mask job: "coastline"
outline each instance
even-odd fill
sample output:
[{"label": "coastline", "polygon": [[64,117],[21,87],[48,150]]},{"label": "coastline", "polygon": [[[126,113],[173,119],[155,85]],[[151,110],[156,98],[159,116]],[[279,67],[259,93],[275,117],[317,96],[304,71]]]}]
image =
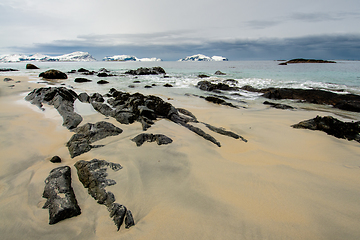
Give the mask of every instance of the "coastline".
[{"label": "coastline", "polygon": [[[357,239],[360,234],[358,217],[360,212],[358,201],[360,194],[358,183],[360,179],[358,157],[360,153],[360,143],[335,138],[319,131],[294,129],[289,126],[316,116],[335,115],[331,113],[299,109],[294,111],[274,109],[256,103],[248,109],[235,109],[210,103],[196,97],[178,96],[161,96],[173,105],[189,110],[201,121],[236,132],[247,139],[247,143],[211,132],[223,144],[220,148],[178,125],[164,119],[158,121],[146,132],[165,134],[173,139],[173,143],[165,146],[158,146],[154,143],[146,143],[139,148],[129,139],[142,132],[141,124],[123,125],[111,118],[107,120],[125,131],[118,136],[106,138],[97,143],[107,145],[71,159],[65,144],[73,134],[63,126],[61,116],[50,105],[44,112],[22,99],[26,96],[22,94],[42,85],[28,82],[26,77],[12,77],[16,81],[22,81],[9,89],[10,84],[1,81],[0,100],[2,108],[0,113],[2,129],[1,137],[0,210],[2,217],[0,221],[0,233],[8,239],[26,238],[31,239],[48,239],[54,236],[66,239],[182,239],[306,239]],[[74,163],[78,160],[90,160],[94,158],[120,163],[125,169],[108,175],[118,183],[108,188],[117,196],[118,201],[131,208],[136,222],[135,227],[117,232],[106,210],[90,197],[77,178]],[[48,211],[41,208],[45,200],[42,196],[45,178],[54,167],[69,165],[72,170],[72,184],[82,212],[79,216],[65,220],[52,226],[48,225]],[[96,113],[83,116],[83,123],[105,120],[105,116]],[[59,155],[64,161],[60,164],[54,164],[48,161],[53,155]]]}]

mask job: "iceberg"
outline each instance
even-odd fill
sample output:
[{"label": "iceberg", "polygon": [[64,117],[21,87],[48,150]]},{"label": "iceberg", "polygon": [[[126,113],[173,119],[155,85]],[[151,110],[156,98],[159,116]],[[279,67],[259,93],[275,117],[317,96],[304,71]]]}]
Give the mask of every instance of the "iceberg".
[{"label": "iceberg", "polygon": [[224,57],[220,56],[217,56],[209,57],[205,55],[201,54],[195,54],[197,55],[188,56],[182,59],[177,60],[180,61],[228,61],[228,59]]}]

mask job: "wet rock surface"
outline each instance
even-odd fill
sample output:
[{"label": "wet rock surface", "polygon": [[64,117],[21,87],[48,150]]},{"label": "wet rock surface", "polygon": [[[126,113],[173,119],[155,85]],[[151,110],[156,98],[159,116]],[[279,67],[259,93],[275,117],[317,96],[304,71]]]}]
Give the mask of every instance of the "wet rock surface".
[{"label": "wet rock surface", "polygon": [[41,88],[35,89],[26,96],[25,100],[29,101],[43,110],[43,103],[49,104],[54,106],[62,117],[63,119],[63,125],[69,129],[77,127],[81,122],[82,118],[79,114],[74,111],[74,102],[78,96],[73,90],[62,87],[50,87],[48,88]]},{"label": "wet rock surface", "polygon": [[264,100],[263,104],[268,105],[269,105],[274,108],[281,109],[296,109],[293,107],[288,105],[276,103],[265,101]]},{"label": "wet rock surface", "polygon": [[162,134],[153,134],[143,133],[138,135],[132,139],[131,140],[136,143],[137,146],[141,146],[144,142],[155,142],[159,145],[168,144],[173,142],[174,141],[170,138]]},{"label": "wet rock surface", "polygon": [[114,185],[117,183],[111,179],[107,179],[107,169],[110,168],[114,171],[118,171],[123,168],[120,164],[108,162],[104,160],[92,159],[94,160],[88,161],[81,160],[75,163],[75,165],[79,179],[85,188],[88,188],[88,193],[100,204],[105,205],[110,213],[110,217],[113,219],[118,231],[122,225],[125,220],[125,229],[135,225],[135,222],[133,217],[131,211],[124,206],[115,202],[116,200],[114,194],[104,189],[108,186]]},{"label": "wet rock surface", "polygon": [[50,70],[48,70],[39,74],[39,77],[42,77],[46,79],[66,79],[68,78],[66,74],[58,70],[52,69]]},{"label": "wet rock surface", "polygon": [[71,170],[69,166],[64,166],[53,169],[48,176],[45,181],[45,186],[43,194],[43,197],[47,199],[47,200],[43,207],[45,209],[49,209],[49,224],[54,224],[62,220],[76,216],[81,214],[81,210],[77,202],[73,189],[71,185]]},{"label": "wet rock surface", "polygon": [[103,121],[94,124],[88,123],[73,130],[75,133],[66,144],[68,148],[71,157],[73,158],[91,150],[93,148],[100,147],[103,145],[92,145],[90,144],[105,138],[109,136],[114,136],[118,135],[122,133],[122,129],[119,128],[110,123]]},{"label": "wet rock surface", "polygon": [[294,128],[316,130],[325,131],[328,135],[336,136],[334,137],[350,140],[354,140],[360,143],[360,121],[356,122],[343,122],[333,117],[329,116],[322,117],[318,116],[316,118],[308,120],[303,121],[297,124],[290,126]]}]

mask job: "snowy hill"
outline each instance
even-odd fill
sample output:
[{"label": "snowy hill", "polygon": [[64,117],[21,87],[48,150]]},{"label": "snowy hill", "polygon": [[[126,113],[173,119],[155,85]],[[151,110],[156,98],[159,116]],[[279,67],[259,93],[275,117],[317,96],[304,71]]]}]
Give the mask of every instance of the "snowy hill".
[{"label": "snowy hill", "polygon": [[140,59],[134,56],[128,55],[113,55],[115,56],[107,57],[103,58],[103,61],[162,61],[161,59],[157,58],[140,58]]},{"label": "snowy hill", "polygon": [[33,61],[56,61],[67,62],[92,61],[96,61],[96,59],[91,56],[88,52],[81,52],[77,51],[79,52],[75,52],[58,56],[50,56],[38,53],[32,55],[16,54],[4,55],[0,56],[0,62],[12,62]]},{"label": "snowy hill", "polygon": [[217,56],[209,57],[205,55],[201,54],[195,54],[197,55],[188,56],[182,59],[178,60],[179,61],[228,61],[228,59],[224,57],[220,56]]}]

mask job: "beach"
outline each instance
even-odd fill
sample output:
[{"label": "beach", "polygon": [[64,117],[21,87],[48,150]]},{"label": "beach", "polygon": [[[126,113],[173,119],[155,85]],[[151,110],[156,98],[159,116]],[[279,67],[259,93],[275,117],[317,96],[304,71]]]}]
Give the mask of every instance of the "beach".
[{"label": "beach", "polygon": [[[211,103],[197,97],[181,95],[167,95],[163,90],[159,96],[177,108],[184,108],[193,113],[199,121],[230,130],[244,137],[247,142],[210,132],[221,144],[221,148],[185,128],[166,119],[156,120],[147,133],[164,134],[174,141],[166,146],[147,142],[138,148],[130,139],[143,132],[140,122],[128,125],[118,123],[115,119],[106,117],[78,103],[75,108],[83,118],[81,125],[90,122],[107,121],[122,129],[123,133],[95,142],[106,146],[94,149],[72,159],[65,144],[74,133],[62,126],[62,118],[53,107],[45,105],[45,112],[23,99],[32,89],[46,86],[31,81],[25,76],[10,76],[14,81],[8,82],[0,81],[1,156],[0,167],[0,232],[3,239],[179,239],[360,239],[360,185],[360,146],[359,142],[336,138],[323,132],[291,128],[292,124],[318,116],[333,116],[344,121],[360,121],[360,114],[309,105],[307,109],[286,110],[274,109],[262,104],[260,100],[249,103],[249,107],[238,109]],[[108,170],[109,178],[115,180],[116,184],[105,188],[116,196],[116,201],[131,210],[136,225],[128,229],[122,227],[117,230],[106,208],[95,201],[79,181],[74,164],[80,160],[88,161],[95,158],[119,164],[124,168],[116,172]],[[42,196],[46,179],[52,169],[61,166],[71,166],[72,184],[81,211],[80,215],[49,225],[49,211],[42,208],[46,200]],[[52,163],[48,160],[56,155],[62,158],[62,163]],[[196,124],[200,128],[209,133],[204,125]]]}]

